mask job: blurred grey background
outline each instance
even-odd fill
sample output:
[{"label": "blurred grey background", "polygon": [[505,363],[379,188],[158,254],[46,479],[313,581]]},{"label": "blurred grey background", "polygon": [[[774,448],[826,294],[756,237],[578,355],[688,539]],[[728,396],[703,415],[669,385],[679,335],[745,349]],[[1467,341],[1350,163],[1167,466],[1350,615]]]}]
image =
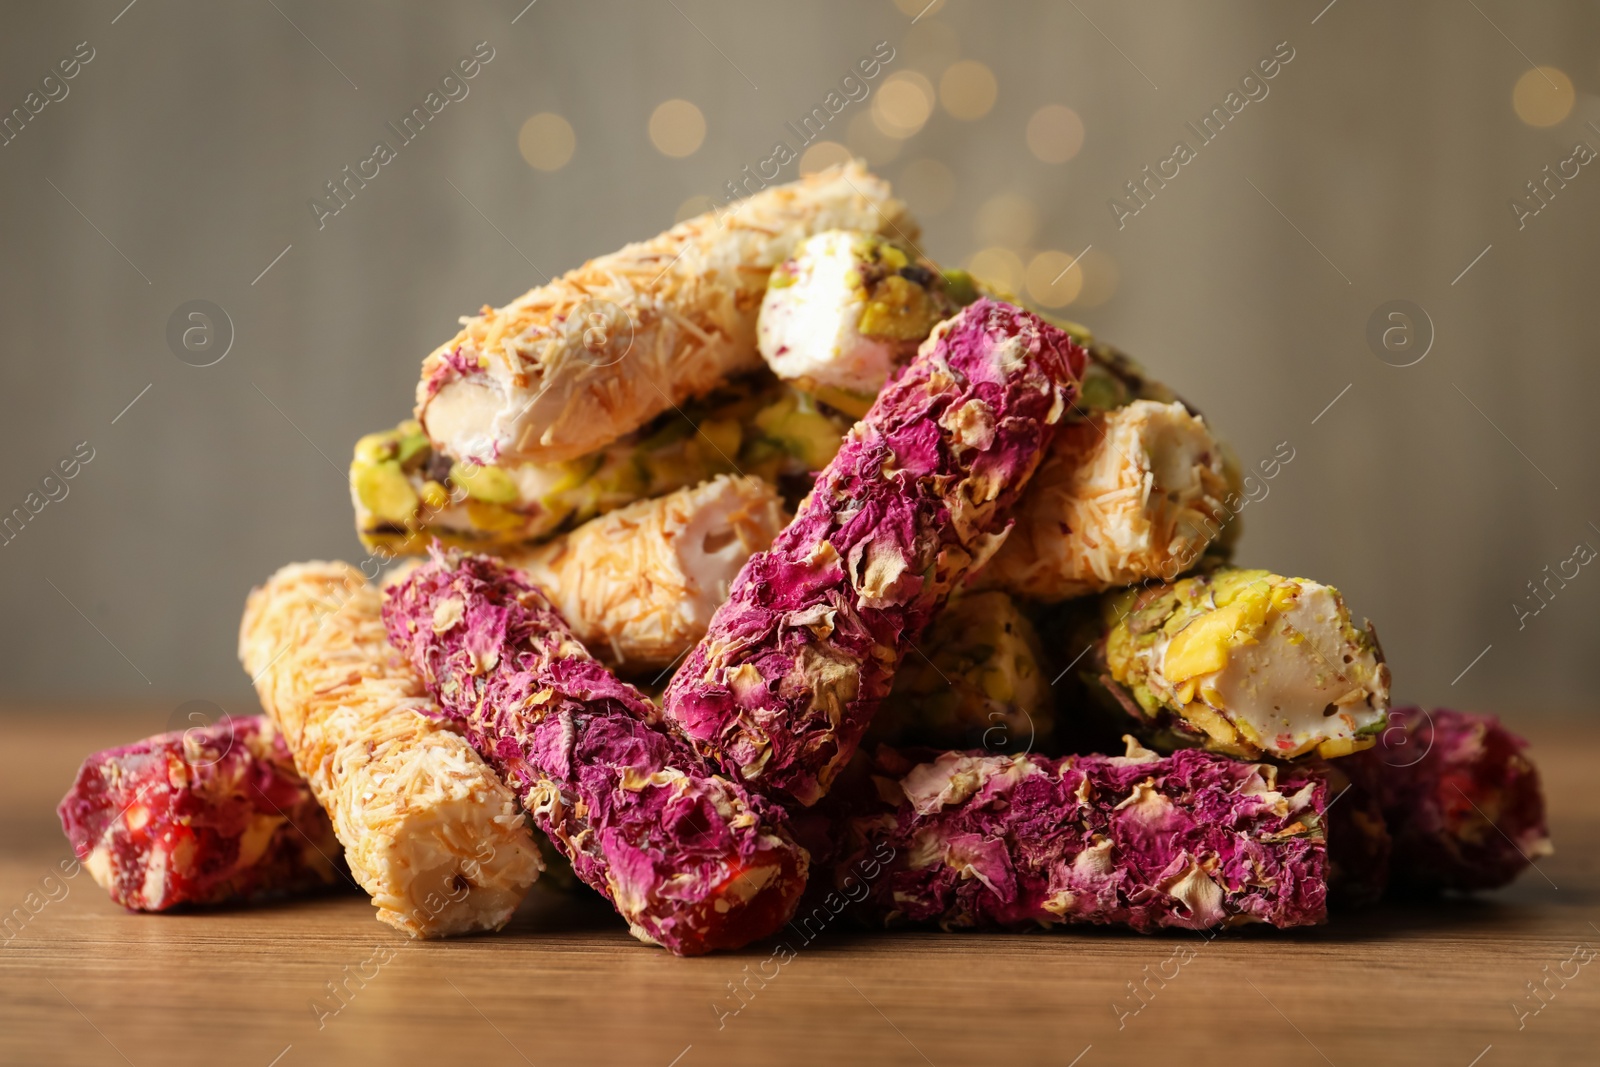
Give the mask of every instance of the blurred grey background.
[{"label": "blurred grey background", "polygon": [[[1380,628],[1401,698],[1516,714],[1589,712],[1600,573],[1577,547],[1600,548],[1597,300],[1600,167],[1581,161],[1600,145],[1600,7],[1472,0],[1396,5],[1366,0],[1127,4],[856,0],[824,3],[526,0],[439,4],[102,1],[6,6],[0,42],[0,109],[14,116],[0,151],[0,335],[4,343],[0,513],[50,500],[0,548],[0,698],[32,708],[107,700],[255,706],[234,647],[245,592],[286,561],[359,556],[343,470],[356,437],[407,415],[421,357],[483,303],[503,303],[548,274],[663,229],[759,161],[881,41],[893,51],[870,90],[831,121],[808,165],[854,151],[896,184],[923,222],[926,252],[1016,286],[1124,347],[1199,406],[1249,465],[1294,450],[1245,511],[1241,561],[1332,582]],[[319,219],[308,203],[426,97],[482,41],[494,57],[336,216]],[[167,341],[169,316],[193,299],[224,308],[235,337],[224,359],[206,368],[179,361]],[[1133,216],[1125,184],[1158,171],[1182,139],[1195,153]],[[1398,299],[1423,309],[1389,325],[1392,351],[1367,340],[1373,312]],[[1209,144],[1189,129],[1216,107],[1231,113]],[[41,481],[75,452],[93,455],[67,483]],[[1240,81],[1277,54],[1273,78]]]}]

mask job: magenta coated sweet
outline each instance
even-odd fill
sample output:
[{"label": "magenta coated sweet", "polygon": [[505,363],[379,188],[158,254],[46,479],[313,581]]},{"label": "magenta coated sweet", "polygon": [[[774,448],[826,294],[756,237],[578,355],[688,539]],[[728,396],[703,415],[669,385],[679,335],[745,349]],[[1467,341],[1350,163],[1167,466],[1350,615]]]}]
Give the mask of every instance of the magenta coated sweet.
[{"label": "magenta coated sweet", "polygon": [[897,664],[968,570],[991,554],[1008,524],[1007,511],[1037,465],[1075,391],[1086,355],[1064,332],[1011,305],[984,298],[940,325],[905,371],[884,389],[862,422],[855,426],[790,525],[766,551],[750,557],[703,639],[674,678],[665,697],[666,712],[709,757],[758,788],[812,805],[851,755],[892,681]]},{"label": "magenta coated sweet", "polygon": [[637,934],[683,956],[741,946],[783,927],[804,887],[809,858],[782,827],[782,809],[712,771],[693,747],[663,724],[654,705],[590,656],[540,590],[521,573],[484,556],[443,555],[436,549],[432,560],[390,591],[383,610],[391,642],[409,657],[445,714],[465,723],[469,740],[517,792],[534,820],[572,864],[578,877],[612,901]]},{"label": "magenta coated sweet", "polygon": [[1537,769],[1525,753],[1526,742],[1503,727],[1494,716],[1407,707],[1390,711],[1390,726],[1372,749],[1335,761],[1335,767],[1352,778],[1357,791],[1377,800],[1393,842],[1389,880],[1394,887],[1415,890],[1474,890],[1495,888],[1509,883],[1537,858],[1550,853],[1544,800]]},{"label": "magenta coated sweet", "polygon": [[95,754],[86,759],[58,809],[63,828],[79,860],[114,901],[134,910],[161,911],[180,904],[213,904],[322,887],[339,880],[342,851],[328,819],[297,772],[285,744],[267,720],[259,717],[229,717],[209,726],[168,733]]},{"label": "magenta coated sweet", "polygon": [[1329,797],[1326,778],[1317,770],[1248,763],[1189,749],[1163,758],[1144,751],[1128,757],[1085,755],[1057,759],[952,753],[913,755],[880,747],[872,771],[877,798],[841,821],[836,872],[858,871],[867,857],[893,856],[883,873],[867,885],[858,913],[877,924],[934,923],[946,928],[1032,928],[1063,923],[1124,924],[1142,932],[1167,927],[1202,929],[1258,922],[1286,928],[1325,922],[1328,867],[1322,820]]}]

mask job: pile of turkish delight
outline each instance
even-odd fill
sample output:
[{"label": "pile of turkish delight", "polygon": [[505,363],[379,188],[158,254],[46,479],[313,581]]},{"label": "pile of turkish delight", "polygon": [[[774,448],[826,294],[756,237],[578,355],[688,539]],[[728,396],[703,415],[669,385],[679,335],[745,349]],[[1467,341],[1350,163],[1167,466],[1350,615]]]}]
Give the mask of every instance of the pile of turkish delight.
[{"label": "pile of turkish delight", "polygon": [[420,938],[500,929],[556,856],[578,882],[607,898],[638,939],[686,956],[755,943],[817,906],[877,927],[1024,930],[1080,922],[1142,930],[1311,925],[1391,892],[1473,891],[1503,886],[1549,849],[1539,777],[1521,741],[1488,716],[1390,706],[1391,674],[1375,635],[1330,584],[1233,565],[1247,476],[1198,411],[1082,326],[1052,319],[965,272],[938,268],[916,245],[917,225],[883,180],[850,163],[752,196],[594,261],[474,318],[424,360],[414,418],[356,442],[350,476],[362,562],[289,564],[248,595],[238,648],[265,710],[91,755],[59,809],[65,831],[84,866],[120,905],[149,912],[310,892],[348,879],[370,895],[380,920]]}]

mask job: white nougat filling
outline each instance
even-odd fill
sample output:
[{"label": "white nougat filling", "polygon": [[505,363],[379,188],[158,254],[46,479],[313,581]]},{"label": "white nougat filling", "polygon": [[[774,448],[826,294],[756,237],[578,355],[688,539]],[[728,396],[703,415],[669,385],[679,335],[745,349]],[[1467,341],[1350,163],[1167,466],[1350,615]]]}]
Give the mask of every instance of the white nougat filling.
[{"label": "white nougat filling", "polygon": [[[1382,681],[1382,667],[1373,649],[1356,646],[1344,637],[1344,613],[1335,589],[1300,579],[1298,595],[1282,610],[1274,607],[1253,639],[1231,645],[1223,668],[1192,679],[1193,698],[1218,711],[1257,740],[1264,752],[1291,757],[1325,742],[1346,740],[1385,717],[1388,691]],[[1163,663],[1170,641],[1164,637],[1151,648],[1152,663]]]},{"label": "white nougat filling", "polygon": [[896,365],[898,350],[894,343],[861,335],[859,325],[869,294],[862,281],[867,264],[860,251],[861,235],[840,231],[821,233],[803,243],[794,258],[795,277],[792,284],[770,288],[765,295],[758,324],[758,347],[773,371],[786,380],[807,382],[814,387],[830,387],[868,396],[876,394]]}]

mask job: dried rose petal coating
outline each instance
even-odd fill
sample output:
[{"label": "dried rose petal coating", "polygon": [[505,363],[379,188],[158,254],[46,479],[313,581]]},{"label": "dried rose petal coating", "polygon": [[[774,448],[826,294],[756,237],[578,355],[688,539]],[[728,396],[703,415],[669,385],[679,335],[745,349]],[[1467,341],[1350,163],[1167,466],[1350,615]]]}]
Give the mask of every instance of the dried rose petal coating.
[{"label": "dried rose petal coating", "polygon": [[1538,858],[1552,853],[1538,769],[1525,754],[1526,742],[1504,728],[1494,716],[1406,707],[1389,712],[1390,727],[1379,736],[1377,747],[1337,762],[1337,767],[1352,778],[1357,789],[1377,798],[1393,841],[1391,885],[1413,890],[1480,890],[1506,885]]},{"label": "dried rose petal coating", "polygon": [[134,910],[161,911],[182,904],[213,904],[322,887],[339,880],[341,850],[330,823],[295,768],[286,745],[269,721],[260,717],[230,717],[205,727],[167,733],[95,754],[86,759],[57,812],[78,859],[114,901]]},{"label": "dried rose petal coating", "polygon": [[1394,845],[1381,804],[1371,791],[1359,787],[1353,788],[1352,770],[1363,762],[1353,757],[1321,762],[1320,766],[1328,778],[1331,801],[1326,815],[1329,869],[1329,904],[1335,909],[1362,907],[1377,902],[1388,890]]},{"label": "dried rose petal coating", "polygon": [[484,556],[436,556],[389,590],[383,613],[392,643],[409,657],[445,714],[465,723],[469,740],[518,792],[527,811],[567,858],[580,878],[612,901],[637,936],[684,956],[741,946],[778,929],[788,920],[804,887],[809,858],[782,827],[782,809],[713,773],[692,747],[663,724],[653,703],[590,656],[540,590],[522,574]]},{"label": "dried rose petal coating", "polygon": [[1167,927],[1200,929],[1260,922],[1287,928],[1325,922],[1328,868],[1322,818],[1329,796],[1325,776],[1313,769],[1249,763],[1188,749],[1163,758],[1130,742],[1128,756],[1013,757],[947,752],[920,763],[922,757],[880,747],[872,772],[878,798],[869,811],[845,820],[838,872],[860,871],[870,857],[886,864],[876,879],[859,876],[866,894],[841,883],[838,889],[861,901],[860,914],[880,924],[935,923],[944,928],[1028,928],[1065,923],[1124,924],[1142,932]]},{"label": "dried rose petal coating", "polygon": [[1041,458],[1074,391],[1086,354],[1066,334],[1026,311],[984,298],[939,325],[901,376],[887,386],[823,473],[795,519],[765,552],[750,557],[704,638],[677,674],[665,697],[666,712],[709,757],[755,786],[811,805],[825,793],[838,770],[849,760],[877,706],[890,689],[896,666],[961,579],[995,552],[1007,531],[1007,512]]}]

